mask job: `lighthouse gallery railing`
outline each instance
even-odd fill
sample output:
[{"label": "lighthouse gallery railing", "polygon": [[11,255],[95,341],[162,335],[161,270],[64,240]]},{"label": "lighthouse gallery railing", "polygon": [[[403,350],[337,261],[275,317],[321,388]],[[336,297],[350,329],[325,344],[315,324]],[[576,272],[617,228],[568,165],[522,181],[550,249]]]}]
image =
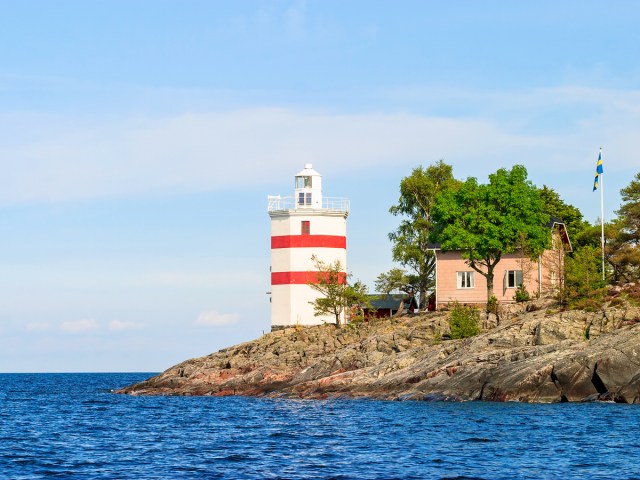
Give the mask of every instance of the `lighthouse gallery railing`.
[{"label": "lighthouse gallery railing", "polygon": [[[302,206],[298,207],[293,196],[268,196],[268,212],[279,211],[293,210],[298,208],[302,209],[311,208],[307,206]],[[345,198],[331,197],[322,197],[322,210],[341,212],[349,212],[349,200]]]}]

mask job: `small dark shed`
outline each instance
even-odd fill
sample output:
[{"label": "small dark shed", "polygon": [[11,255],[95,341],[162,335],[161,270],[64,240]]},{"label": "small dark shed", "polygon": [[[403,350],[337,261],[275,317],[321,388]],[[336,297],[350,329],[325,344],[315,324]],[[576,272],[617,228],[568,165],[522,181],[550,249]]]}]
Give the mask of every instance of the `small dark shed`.
[{"label": "small dark shed", "polygon": [[415,297],[409,297],[403,294],[374,295],[376,294],[370,296],[370,302],[373,308],[374,309],[364,309],[364,314],[365,318],[381,318],[390,317],[396,314],[403,303],[403,313],[413,313],[418,307]]}]

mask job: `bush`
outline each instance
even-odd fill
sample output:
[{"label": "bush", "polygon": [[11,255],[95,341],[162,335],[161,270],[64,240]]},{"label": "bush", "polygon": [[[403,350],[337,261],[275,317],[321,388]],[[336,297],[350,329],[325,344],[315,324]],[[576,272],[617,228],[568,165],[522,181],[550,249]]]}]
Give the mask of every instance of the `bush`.
[{"label": "bush", "polygon": [[513,298],[517,302],[525,302],[529,300],[530,300],[530,296],[523,283],[517,289]]},{"label": "bush", "polygon": [[468,338],[476,335],[480,332],[479,323],[479,311],[475,307],[463,306],[456,303],[451,310],[449,318],[449,322],[451,330],[451,338],[454,339]]},{"label": "bush", "polygon": [[498,311],[498,302],[497,297],[493,296],[491,297],[490,297],[486,305],[486,312],[495,314],[497,317]]},{"label": "bush", "polygon": [[601,272],[599,250],[590,246],[586,246],[574,252],[573,257],[567,257],[565,265],[565,277],[564,288],[561,294],[561,299],[567,302],[570,308],[576,308],[580,309],[584,306],[597,309],[602,305],[606,291]]},{"label": "bush", "polygon": [[576,310],[580,310],[588,312],[594,312],[599,311],[602,307],[602,303],[601,299],[584,298],[580,298],[570,303],[569,308]]}]

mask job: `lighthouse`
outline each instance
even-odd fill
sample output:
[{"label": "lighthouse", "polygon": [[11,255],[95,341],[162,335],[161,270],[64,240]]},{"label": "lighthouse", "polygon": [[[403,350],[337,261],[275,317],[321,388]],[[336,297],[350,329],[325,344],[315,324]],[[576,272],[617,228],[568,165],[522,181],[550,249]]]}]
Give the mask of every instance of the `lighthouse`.
[{"label": "lighthouse", "polygon": [[271,322],[272,330],[298,325],[314,325],[326,322],[335,322],[335,317],[329,315],[316,317],[311,303],[320,296],[319,292],[310,287],[308,283],[317,281],[317,270],[312,257],[313,255],[326,264],[331,264],[338,260],[346,273],[346,221],[349,211],[349,201],[343,198],[323,197],[322,188],[322,176],[314,170],[312,164],[305,164],[304,169],[295,175],[294,197],[268,196],[268,211],[271,221]]}]

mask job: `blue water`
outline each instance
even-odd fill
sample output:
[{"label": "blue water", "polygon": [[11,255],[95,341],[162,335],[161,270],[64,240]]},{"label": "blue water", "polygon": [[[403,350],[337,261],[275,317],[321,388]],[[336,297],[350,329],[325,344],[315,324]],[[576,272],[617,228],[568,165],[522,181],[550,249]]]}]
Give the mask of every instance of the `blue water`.
[{"label": "blue water", "polygon": [[640,478],[640,406],[612,404],[573,404],[539,405],[487,403],[443,403],[359,401],[302,401],[244,398],[134,397],[111,394],[111,390],[150,376],[146,374],[0,374],[0,479],[62,478],[77,479],[233,479],[237,478],[342,479],[482,478],[486,479],[543,478]]}]

